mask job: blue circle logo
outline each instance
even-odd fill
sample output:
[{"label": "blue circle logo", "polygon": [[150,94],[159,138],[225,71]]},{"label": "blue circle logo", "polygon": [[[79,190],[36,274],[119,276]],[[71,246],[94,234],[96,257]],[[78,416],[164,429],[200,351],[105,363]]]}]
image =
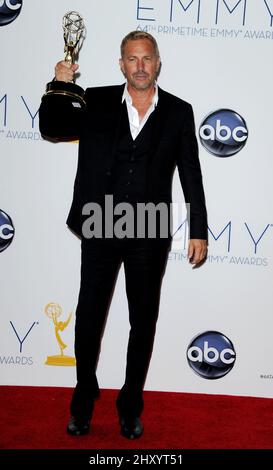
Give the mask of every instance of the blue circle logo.
[{"label": "blue circle logo", "polygon": [[219,332],[215,331],[210,331],[201,334],[194,338],[187,350],[187,359],[190,366],[194,371],[197,374],[203,378],[208,379],[218,379],[224,376],[231,371],[235,363],[236,355],[233,344],[226,336]]},{"label": "blue circle logo", "polygon": [[20,13],[22,6],[23,1],[21,0],[0,0],[0,26],[4,26],[14,21]]},{"label": "blue circle logo", "polygon": [[8,247],[11,243],[13,239],[15,230],[11,219],[4,211],[0,210],[0,252],[1,252],[8,248]]},{"label": "blue circle logo", "polygon": [[235,111],[227,109],[222,109],[213,112],[206,117],[201,124],[199,131],[199,135],[201,143],[207,151],[216,156],[221,157],[229,157],[239,152],[245,146],[248,136],[248,131],[245,120],[237,113]]}]

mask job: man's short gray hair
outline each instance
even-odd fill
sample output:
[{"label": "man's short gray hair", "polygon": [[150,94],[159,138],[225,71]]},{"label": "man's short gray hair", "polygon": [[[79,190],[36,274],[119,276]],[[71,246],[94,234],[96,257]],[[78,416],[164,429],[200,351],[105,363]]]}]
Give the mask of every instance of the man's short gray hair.
[{"label": "man's short gray hair", "polygon": [[123,39],[121,43],[120,50],[121,48],[121,57],[124,57],[124,49],[127,42],[131,40],[148,39],[153,45],[156,56],[159,57],[159,51],[157,42],[155,38],[150,34],[146,32],[140,30],[136,30],[127,34]]}]

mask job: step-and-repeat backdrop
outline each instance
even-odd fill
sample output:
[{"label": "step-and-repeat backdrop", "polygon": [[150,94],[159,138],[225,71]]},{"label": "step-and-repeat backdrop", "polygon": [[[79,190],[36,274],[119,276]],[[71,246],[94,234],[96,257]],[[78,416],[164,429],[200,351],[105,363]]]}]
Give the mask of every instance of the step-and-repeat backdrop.
[{"label": "step-and-repeat backdrop", "polygon": [[[162,60],[162,68],[159,81],[161,87],[191,103],[194,110],[209,218],[209,252],[206,264],[195,270],[186,262],[187,226],[183,219],[177,220],[176,233],[163,285],[159,320],[154,352],[145,389],[172,391],[273,397],[273,233],[272,88],[273,0],[57,0],[0,0],[1,73],[0,78],[0,262],[1,284],[0,309],[0,356],[1,384],[71,386],[75,383],[75,362],[73,348],[75,311],[79,287],[80,241],[67,229],[65,221],[70,206],[77,159],[77,143],[50,143],[41,138],[38,125],[38,109],[46,84],[53,78],[55,62],[63,58],[62,18],[69,10],[77,10],[84,18],[87,34],[79,56],[80,74],[77,83],[84,87],[123,83],[123,78],[118,65],[120,40],[131,30],[138,29],[152,33],[158,41]],[[108,317],[98,369],[99,382],[102,387],[118,388],[123,384],[129,323],[123,270],[121,270]],[[173,195],[174,201],[183,201],[179,180],[175,173]]]}]

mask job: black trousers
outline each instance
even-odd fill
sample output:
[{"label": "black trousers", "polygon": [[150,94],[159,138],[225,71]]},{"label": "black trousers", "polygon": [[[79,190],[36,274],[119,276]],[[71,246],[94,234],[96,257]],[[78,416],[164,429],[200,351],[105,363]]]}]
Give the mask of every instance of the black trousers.
[{"label": "black trousers", "polygon": [[127,353],[127,358],[125,382],[117,397],[117,408],[120,416],[140,416],[143,408],[143,389],[152,351],[159,307],[161,284],[170,247],[170,240],[136,239],[92,239],[82,241],[81,285],[76,313],[75,340],[75,352],[77,364],[77,384],[73,393],[71,404],[71,414],[80,417],[92,417],[94,399],[100,394],[96,376],[96,370],[100,349],[100,345],[108,310],[120,265],[124,263],[127,296],[129,310],[130,332]]}]

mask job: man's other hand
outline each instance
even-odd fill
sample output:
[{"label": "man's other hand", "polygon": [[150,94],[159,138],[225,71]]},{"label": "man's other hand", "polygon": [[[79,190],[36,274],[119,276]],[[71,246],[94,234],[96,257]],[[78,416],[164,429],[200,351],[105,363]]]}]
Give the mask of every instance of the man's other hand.
[{"label": "man's other hand", "polygon": [[188,257],[189,261],[192,265],[196,266],[203,262],[205,260],[207,253],[207,240],[201,239],[191,239],[189,240],[188,253]]}]

